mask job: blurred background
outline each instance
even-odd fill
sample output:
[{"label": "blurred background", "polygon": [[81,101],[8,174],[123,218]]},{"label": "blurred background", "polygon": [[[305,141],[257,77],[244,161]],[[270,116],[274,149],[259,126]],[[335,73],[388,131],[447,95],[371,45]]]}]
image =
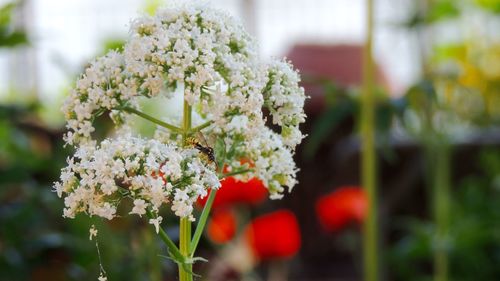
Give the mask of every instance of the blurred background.
[{"label": "blurred background", "polygon": [[[378,257],[381,280],[500,280],[500,131],[498,125],[500,118],[500,0],[376,0],[375,4],[374,57],[376,64],[375,113],[378,189]],[[203,275],[203,280],[339,280],[363,280],[362,224],[367,214],[367,200],[360,179],[360,101],[362,77],[362,58],[366,28],[366,3],[362,0],[211,0],[211,4],[237,17],[258,41],[261,57],[287,57],[301,73],[306,94],[312,97],[306,103],[307,122],[302,128],[308,135],[297,151],[296,160],[300,169],[298,186],[281,201],[269,201],[260,182],[243,183],[227,180],[220,192],[198,255],[208,258],[210,262],[195,265],[195,271]],[[63,146],[64,119],[59,109],[73,83],[89,61],[111,49],[120,49],[127,37],[129,22],[139,14],[152,13],[169,0],[80,0],[64,1],[32,0],[12,1],[0,0],[0,281],[23,280],[96,280],[102,263],[111,280],[176,280],[176,265],[160,256],[165,250],[147,222],[131,217],[119,218],[109,222],[80,216],[73,220],[62,218],[62,201],[51,190],[72,150]],[[88,239],[91,224],[98,226],[101,263],[94,241]],[[112,127],[111,121],[103,117],[96,123],[101,134],[107,135]],[[178,231],[177,222],[172,218],[163,225],[174,240]],[[160,109],[151,108],[158,117],[165,113]],[[243,184],[248,191],[244,195],[238,190]]]}]

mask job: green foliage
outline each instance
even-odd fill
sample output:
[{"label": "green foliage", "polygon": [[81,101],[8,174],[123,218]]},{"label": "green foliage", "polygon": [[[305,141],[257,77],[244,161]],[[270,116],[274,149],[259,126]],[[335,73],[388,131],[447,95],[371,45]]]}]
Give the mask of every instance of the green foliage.
[{"label": "green foliage", "polygon": [[498,0],[475,0],[475,3],[480,7],[491,12],[496,13],[500,13],[500,1]]},{"label": "green foliage", "polygon": [[429,23],[437,22],[442,20],[455,18],[460,15],[460,11],[458,7],[460,1],[450,0],[441,0],[437,1],[432,1],[429,9],[426,15],[426,21]]},{"label": "green foliage", "polygon": [[358,112],[359,108],[358,102],[353,99],[345,89],[341,89],[335,84],[330,81],[322,81],[325,92],[325,98],[327,102],[327,108],[322,112],[313,125],[311,133],[307,138],[304,151],[304,155],[307,159],[311,159],[317,151],[322,143],[323,143],[328,139],[330,135],[342,121]]},{"label": "green foliage", "polygon": [[[450,235],[448,248],[450,259],[450,280],[474,281],[479,280],[497,280],[500,275],[500,233],[497,226],[500,219],[500,211],[498,204],[500,197],[500,150],[496,148],[484,148],[478,157],[480,171],[461,180],[455,190],[450,211],[451,215]],[[403,220],[404,229],[406,233],[393,248],[390,255],[390,261],[398,280],[430,280],[429,276],[424,273],[429,266],[432,259],[433,247],[433,238],[435,234],[435,227],[433,223],[408,218]]]},{"label": "green foliage", "polygon": [[[319,115],[312,126],[310,134],[306,139],[303,154],[306,159],[312,159],[317,152],[319,148],[329,140],[333,132],[338,129],[339,125],[350,118],[354,118],[357,124],[360,107],[359,92],[357,89],[348,89],[340,86],[329,80],[320,79],[313,81],[323,87],[326,107]],[[377,88],[375,93],[376,99],[376,118],[375,125],[378,136],[383,142],[392,127],[394,120],[402,109],[403,103],[396,100],[394,101],[387,98],[387,94],[381,88]]]},{"label": "green foliage", "polygon": [[161,266],[158,255],[165,252],[158,240],[148,236],[155,235],[147,222],[131,218],[116,219],[111,222],[80,216],[74,219],[62,219],[63,203],[52,190],[52,183],[56,181],[69,153],[68,149],[63,149],[62,131],[48,129],[42,124],[35,122],[39,106],[35,104],[26,107],[18,106],[0,106],[0,268],[0,280],[96,280],[99,273],[99,260],[94,240],[89,242],[89,227],[94,223],[99,231],[97,236],[104,269],[117,280],[159,280],[154,276],[160,276],[163,270],[175,270]]},{"label": "green foliage", "polygon": [[461,10],[459,8],[459,1],[451,0],[437,0],[435,1],[427,1],[429,5],[422,7],[422,1],[413,1],[414,7],[414,12],[411,17],[406,20],[403,24],[404,27],[409,28],[415,28],[423,26],[440,22],[446,20],[457,18],[461,14]]},{"label": "green foliage", "polygon": [[28,43],[28,39],[24,31],[18,30],[12,30],[11,26],[12,14],[18,3],[13,2],[3,5],[5,6],[0,7],[0,48],[4,47],[13,47],[24,44]]},{"label": "green foliage", "polygon": [[103,43],[102,51],[101,54],[103,55],[112,50],[115,50],[119,52],[122,52],[125,44],[125,40],[120,38],[109,38],[111,39],[106,39]]},{"label": "green foliage", "polygon": [[434,47],[432,61],[435,63],[445,62],[449,60],[452,60],[460,58],[465,57],[466,51],[465,46],[462,44],[453,43],[451,44],[445,44],[437,46]]},{"label": "green foliage", "polygon": [[144,5],[143,9],[146,13],[150,15],[154,15],[158,9],[160,7],[165,4],[165,1],[163,0],[146,0]]},{"label": "green foliage", "polygon": [[[433,81],[426,79],[410,87],[407,91],[404,98],[406,100],[407,106],[402,119],[406,129],[408,132],[416,137],[424,140],[428,137],[434,137],[434,133],[438,131],[433,122],[435,114],[443,109],[440,106]],[[407,118],[409,114],[414,114],[415,119]]]}]

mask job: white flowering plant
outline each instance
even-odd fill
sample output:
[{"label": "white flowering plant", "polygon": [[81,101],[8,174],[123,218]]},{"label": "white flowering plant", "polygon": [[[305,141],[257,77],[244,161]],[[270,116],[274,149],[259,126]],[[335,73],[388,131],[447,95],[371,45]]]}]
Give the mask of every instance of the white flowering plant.
[{"label": "white flowering plant", "polygon": [[[93,61],[77,81],[62,109],[67,120],[66,143],[76,148],[75,155],[67,160],[68,166],[63,168],[60,181],[53,186],[58,196],[64,199],[64,217],[73,218],[80,213],[112,220],[117,214],[118,205],[128,200],[132,210],[127,213],[147,217],[168,248],[170,257],[179,264],[180,280],[192,280],[191,264],[197,260],[194,254],[221,179],[231,175],[243,180],[257,177],[266,185],[272,199],[279,199],[296,184],[296,166],[293,159],[294,150],[304,137],[298,126],[306,120],[303,108],[306,96],[299,84],[299,75],[287,61],[262,62],[257,55],[255,42],[235,20],[223,13],[205,6],[180,5],[158,11],[155,16],[144,16],[132,22],[130,36],[122,52],[113,51]],[[175,122],[168,123],[141,111],[139,99],[161,96],[170,99],[179,93],[183,95],[183,116]],[[166,205],[180,218],[180,239],[178,248],[162,229],[159,210]],[[103,140],[93,139],[94,118],[106,112],[117,126],[115,137]],[[157,132],[152,140],[133,133],[129,123],[133,114],[157,124]],[[195,233],[191,236],[191,225],[194,220],[193,206],[197,199],[207,196],[208,190],[212,190],[198,221]],[[215,141],[212,145],[201,144],[200,135]],[[268,112],[274,129],[267,126],[263,109]],[[91,238],[98,233],[92,227]]]}]

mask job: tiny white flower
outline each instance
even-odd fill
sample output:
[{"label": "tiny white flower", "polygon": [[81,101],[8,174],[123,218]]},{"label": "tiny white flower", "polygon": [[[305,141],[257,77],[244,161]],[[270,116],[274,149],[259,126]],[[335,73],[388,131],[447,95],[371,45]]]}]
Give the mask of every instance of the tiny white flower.
[{"label": "tiny white flower", "polygon": [[116,211],[116,208],[109,203],[105,201],[104,205],[99,208],[98,211],[97,215],[108,219],[109,220],[113,219],[115,215]]},{"label": "tiny white flower", "polygon": [[60,198],[62,197],[63,189],[63,184],[62,186],[61,182],[56,182],[54,185],[53,191],[56,192],[58,197]]},{"label": "tiny white flower", "polygon": [[93,224],[89,230],[89,240],[92,240],[92,238],[97,236],[98,232],[99,231],[95,228],[95,224],[94,226]]},{"label": "tiny white flower", "polygon": [[149,222],[149,223],[154,225],[156,233],[159,233],[160,227],[160,225],[163,219],[161,216],[158,216],[158,217],[154,219],[150,219]]},{"label": "tiny white flower", "polygon": [[141,199],[135,199],[133,203],[134,203],[134,206],[130,214],[137,214],[140,216],[141,216],[146,213],[147,204],[145,200]]},{"label": "tiny white flower", "polygon": [[248,117],[244,115],[238,115],[234,117],[233,117],[231,121],[227,126],[227,128],[229,131],[234,130],[235,132],[242,133],[243,131],[247,126],[248,121]]}]

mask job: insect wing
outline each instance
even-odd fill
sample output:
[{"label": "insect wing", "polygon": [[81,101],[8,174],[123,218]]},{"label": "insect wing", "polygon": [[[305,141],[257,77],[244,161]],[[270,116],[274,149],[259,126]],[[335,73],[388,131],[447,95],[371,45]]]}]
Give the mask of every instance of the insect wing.
[{"label": "insect wing", "polygon": [[201,144],[202,146],[209,147],[209,146],[205,137],[202,133],[198,131],[197,133],[196,131],[196,137]]}]

